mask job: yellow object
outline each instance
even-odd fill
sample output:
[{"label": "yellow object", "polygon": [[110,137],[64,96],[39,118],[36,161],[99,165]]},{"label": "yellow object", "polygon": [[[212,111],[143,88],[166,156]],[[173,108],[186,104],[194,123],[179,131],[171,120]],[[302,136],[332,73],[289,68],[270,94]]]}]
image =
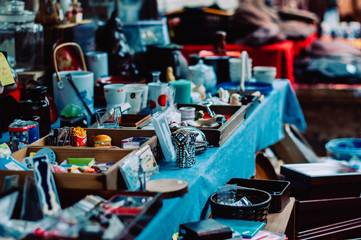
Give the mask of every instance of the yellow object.
[{"label": "yellow object", "polygon": [[80,166],[72,165],[70,169],[70,172],[73,173],[80,168],[78,167]]},{"label": "yellow object", "polygon": [[111,141],[112,139],[107,135],[96,135],[98,136],[94,137],[93,141],[94,143],[94,147],[98,147],[111,146]]},{"label": "yellow object", "polygon": [[85,137],[86,135],[86,130],[78,126],[79,127],[74,128],[73,131],[73,135],[81,137]]},{"label": "yellow object", "polygon": [[179,237],[179,233],[177,232],[172,236],[172,240],[178,240]]},{"label": "yellow object", "polygon": [[166,82],[169,82],[167,83],[175,81],[175,77],[173,73],[173,68],[171,67],[167,67],[166,72]]},{"label": "yellow object", "polygon": [[3,53],[0,53],[0,81],[2,86],[10,85],[15,83],[10,67]]},{"label": "yellow object", "polygon": [[37,152],[30,152],[29,155],[30,157],[34,157],[36,153]]}]

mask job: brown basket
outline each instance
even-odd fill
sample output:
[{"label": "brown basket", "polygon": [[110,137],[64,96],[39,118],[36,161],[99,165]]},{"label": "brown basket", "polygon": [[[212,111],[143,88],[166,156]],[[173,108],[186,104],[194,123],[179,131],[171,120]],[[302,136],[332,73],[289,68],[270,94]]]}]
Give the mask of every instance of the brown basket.
[{"label": "brown basket", "polygon": [[220,202],[219,196],[227,193],[229,190],[224,191],[224,190],[213,193],[210,197],[210,201],[212,216],[214,218],[228,218],[248,220],[255,221],[267,222],[267,216],[269,211],[269,207],[271,199],[271,195],[264,191],[256,189],[242,188],[235,188],[236,192],[236,200],[238,200],[245,196],[253,205],[247,206],[234,206],[222,204],[218,203]]}]

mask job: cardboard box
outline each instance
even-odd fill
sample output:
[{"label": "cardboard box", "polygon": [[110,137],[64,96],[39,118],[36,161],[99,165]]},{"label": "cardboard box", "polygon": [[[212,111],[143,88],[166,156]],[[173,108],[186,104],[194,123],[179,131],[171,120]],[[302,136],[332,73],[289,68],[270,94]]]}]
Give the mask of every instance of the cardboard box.
[{"label": "cardboard box", "polygon": [[[49,148],[53,150],[56,156],[56,160],[59,164],[69,157],[78,158],[95,158],[96,162],[109,163],[116,163],[103,173],[54,173],[54,177],[57,188],[74,189],[105,189],[116,190],[117,188],[120,175],[118,164],[123,158],[129,154],[132,150],[126,150],[120,151],[116,149],[98,148],[90,148],[84,147],[80,148],[72,147],[54,147],[48,146],[45,148]],[[0,186],[2,186],[4,181],[5,176],[12,175],[19,175],[19,185],[21,188],[24,184],[26,176],[34,176],[32,171],[0,170]],[[29,146],[10,155],[18,161],[22,161],[23,157],[29,156],[30,152],[36,152],[45,147],[44,146]]]}]

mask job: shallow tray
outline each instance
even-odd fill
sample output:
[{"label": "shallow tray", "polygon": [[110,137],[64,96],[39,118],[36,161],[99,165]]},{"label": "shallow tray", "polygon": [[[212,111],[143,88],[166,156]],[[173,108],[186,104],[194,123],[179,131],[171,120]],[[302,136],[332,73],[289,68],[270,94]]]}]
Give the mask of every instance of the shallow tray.
[{"label": "shallow tray", "polygon": [[[236,129],[240,126],[247,116],[251,113],[258,102],[259,97],[253,96],[252,100],[246,105],[239,106],[235,105],[213,105],[209,108],[217,114],[225,115],[229,117],[227,121],[219,127],[214,128],[198,127],[206,136],[207,140],[209,144],[215,147],[221,146]],[[195,104],[177,104],[177,108],[184,107],[195,107],[196,111],[202,110],[207,114],[206,108],[203,106]],[[174,131],[177,129],[172,129],[170,130]]]},{"label": "shallow tray", "polygon": [[241,186],[249,188],[254,188],[266,191],[272,196],[269,212],[272,213],[277,213],[282,212],[288,203],[290,199],[290,182],[286,181],[276,180],[267,180],[253,179],[235,178],[231,178],[226,184],[236,184],[237,186]]}]

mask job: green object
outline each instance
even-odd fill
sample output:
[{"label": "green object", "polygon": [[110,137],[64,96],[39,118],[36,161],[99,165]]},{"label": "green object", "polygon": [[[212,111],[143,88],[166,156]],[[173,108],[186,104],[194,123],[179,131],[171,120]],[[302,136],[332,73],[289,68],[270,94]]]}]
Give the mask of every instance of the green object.
[{"label": "green object", "polygon": [[177,103],[191,103],[191,82],[190,80],[180,79],[182,80],[178,80],[171,82],[167,83],[175,88],[175,97],[174,102]]},{"label": "green object", "polygon": [[70,104],[66,106],[61,112],[61,116],[66,117],[78,117],[82,115],[83,114],[81,108],[79,106],[72,104]]},{"label": "green object", "polygon": [[229,219],[219,218],[215,218],[216,221],[220,222],[220,223],[230,227],[232,229],[242,235],[242,237],[247,238],[251,238],[266,225],[265,224],[264,222],[251,221],[238,219]]},{"label": "green object", "polygon": [[95,158],[68,158],[67,160],[69,165],[92,165],[92,164],[95,160]]}]

